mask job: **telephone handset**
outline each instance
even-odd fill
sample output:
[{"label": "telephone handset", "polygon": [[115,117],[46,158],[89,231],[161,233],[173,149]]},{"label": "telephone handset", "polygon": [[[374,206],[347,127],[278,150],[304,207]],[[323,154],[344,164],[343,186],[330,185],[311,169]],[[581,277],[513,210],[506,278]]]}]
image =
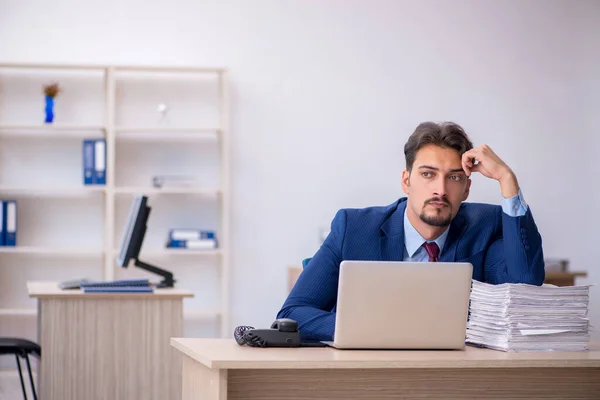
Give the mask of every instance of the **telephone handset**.
[{"label": "telephone handset", "polygon": [[297,321],[286,318],[282,318],[274,321],[269,329],[256,329],[250,326],[239,326],[235,329],[234,336],[238,344],[242,345],[246,344],[252,347],[300,347],[301,343],[300,333],[298,329]]},{"label": "telephone handset", "polygon": [[275,329],[281,332],[297,332],[298,330],[298,326],[297,321],[290,319],[286,318],[282,318],[274,321],[271,326],[270,329]]}]

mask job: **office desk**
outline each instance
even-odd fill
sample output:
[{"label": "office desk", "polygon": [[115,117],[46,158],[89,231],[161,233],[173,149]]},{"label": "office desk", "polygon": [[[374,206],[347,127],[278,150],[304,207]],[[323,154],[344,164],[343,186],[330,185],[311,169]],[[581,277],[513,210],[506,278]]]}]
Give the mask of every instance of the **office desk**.
[{"label": "office desk", "polygon": [[28,282],[29,296],[38,299],[38,329],[42,355],[39,376],[39,397],[44,400],[145,399],[172,399],[181,397],[181,356],[171,348],[169,341],[172,336],[183,336],[183,298],[193,296],[192,292],[179,289],[160,289],[152,293],[84,293],[80,290],[61,290],[55,282]]},{"label": "office desk", "polygon": [[578,277],[587,277],[587,272],[546,272],[545,279],[545,283],[552,284],[558,286],[575,286],[575,279]]},{"label": "office desk", "polygon": [[252,400],[257,399],[395,399],[400,398],[423,399],[600,399],[600,343],[593,343],[593,351],[577,353],[511,353],[468,347],[463,351],[355,351],[324,348],[263,349],[239,346],[233,339],[191,339],[173,338],[170,343],[183,354],[183,399],[229,400],[240,399]]}]

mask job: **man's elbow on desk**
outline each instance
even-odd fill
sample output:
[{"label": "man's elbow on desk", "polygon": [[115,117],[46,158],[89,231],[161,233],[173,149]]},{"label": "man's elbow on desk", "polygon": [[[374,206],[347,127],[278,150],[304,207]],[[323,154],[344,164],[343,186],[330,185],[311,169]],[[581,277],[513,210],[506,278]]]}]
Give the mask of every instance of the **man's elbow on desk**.
[{"label": "man's elbow on desk", "polygon": [[302,341],[307,342],[333,340],[333,334],[335,327],[335,312],[330,312],[310,307],[294,306],[285,306],[277,313],[277,318],[289,318],[295,320],[298,324],[298,329],[300,332]]}]

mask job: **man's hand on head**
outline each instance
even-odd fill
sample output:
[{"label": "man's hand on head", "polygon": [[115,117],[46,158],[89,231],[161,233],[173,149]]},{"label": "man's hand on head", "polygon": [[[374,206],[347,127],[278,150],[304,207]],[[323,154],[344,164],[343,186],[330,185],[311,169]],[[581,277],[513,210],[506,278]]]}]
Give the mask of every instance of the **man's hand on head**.
[{"label": "man's hand on head", "polygon": [[490,147],[484,144],[465,152],[462,157],[462,167],[469,178],[472,172],[478,172],[489,178],[499,181],[503,197],[508,198],[512,197],[518,194],[519,190],[517,179],[514,173],[502,159],[496,155]]}]

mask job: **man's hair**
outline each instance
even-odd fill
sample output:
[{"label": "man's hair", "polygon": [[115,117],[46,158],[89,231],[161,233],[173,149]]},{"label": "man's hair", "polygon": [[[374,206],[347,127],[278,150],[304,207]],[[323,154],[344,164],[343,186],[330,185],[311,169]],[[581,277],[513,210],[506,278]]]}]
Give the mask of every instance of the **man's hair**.
[{"label": "man's hair", "polygon": [[414,132],[409,138],[404,147],[404,151],[406,160],[406,169],[411,173],[417,152],[423,147],[430,144],[442,147],[454,149],[458,151],[461,157],[467,151],[473,148],[473,145],[462,127],[457,124],[450,122],[437,123],[431,122],[423,122],[417,126]]}]

